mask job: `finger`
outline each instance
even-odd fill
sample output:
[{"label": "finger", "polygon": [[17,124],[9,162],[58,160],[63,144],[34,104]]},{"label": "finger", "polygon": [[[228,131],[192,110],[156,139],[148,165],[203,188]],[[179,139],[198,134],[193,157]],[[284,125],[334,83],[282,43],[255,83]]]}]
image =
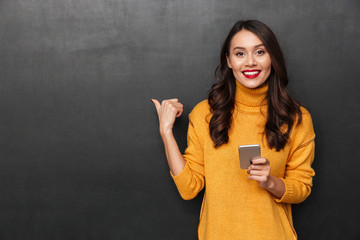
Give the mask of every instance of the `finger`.
[{"label": "finger", "polygon": [[183,105],[179,102],[175,102],[178,100],[176,99],[167,99],[169,100],[164,100],[161,105],[167,106],[174,110],[175,112],[176,110],[176,112],[175,116],[178,117],[182,114],[183,110]]},{"label": "finger", "polygon": [[252,169],[252,165],[250,165],[247,169],[247,173],[250,174],[250,172],[253,168]]},{"label": "finger", "polygon": [[162,103],[161,101],[160,106],[165,107],[169,106],[176,107],[177,107],[178,104],[182,104],[177,101],[179,100],[175,98],[173,99],[168,99],[162,100]]},{"label": "finger", "polygon": [[250,165],[250,167],[248,169],[249,171],[254,170],[265,170],[269,168],[269,165],[261,164],[252,164],[254,165]]},{"label": "finger", "polygon": [[176,98],[172,98],[174,99],[167,99],[167,101],[174,102],[178,102],[178,99]]},{"label": "finger", "polygon": [[182,116],[181,115],[183,112],[183,106],[180,102],[177,106],[177,112],[176,117]]},{"label": "finger", "polygon": [[265,164],[269,161],[265,158],[254,158],[253,160],[252,158],[252,164],[254,165]]},{"label": "finger", "polygon": [[250,176],[266,176],[266,173],[264,171],[260,170],[252,170],[250,171],[249,172]]},{"label": "finger", "polygon": [[177,112],[176,117],[180,117],[183,111],[184,110],[181,110]]},{"label": "finger", "polygon": [[[259,169],[259,165],[254,165],[251,163],[248,168],[247,171],[248,175],[249,174],[251,170],[255,169]],[[260,166],[262,166],[261,164]]]},{"label": "finger", "polygon": [[156,108],[157,112],[159,112],[161,105],[159,101],[155,99],[151,99],[151,100],[154,104]]},{"label": "finger", "polygon": [[178,99],[176,98],[172,99],[166,99],[161,102],[161,105],[166,105],[179,106],[177,105],[182,106],[182,105],[179,101],[178,103]]},{"label": "finger", "polygon": [[182,111],[183,107],[183,105],[181,103],[170,100],[163,100],[161,104],[162,107],[165,108],[171,109],[177,112]]},{"label": "finger", "polygon": [[254,180],[260,182],[265,182],[266,181],[266,177],[264,176],[250,175],[249,174],[248,179]]}]

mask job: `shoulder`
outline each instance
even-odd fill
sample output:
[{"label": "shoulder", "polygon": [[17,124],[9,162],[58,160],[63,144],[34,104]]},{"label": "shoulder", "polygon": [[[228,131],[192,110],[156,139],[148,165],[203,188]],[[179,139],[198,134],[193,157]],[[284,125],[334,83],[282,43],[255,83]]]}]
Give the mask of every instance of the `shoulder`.
[{"label": "shoulder", "polygon": [[315,138],[315,134],[313,126],[312,118],[310,113],[306,108],[301,106],[300,109],[302,114],[301,121],[300,123],[297,122],[297,118],[294,126],[293,136],[294,140],[299,142],[300,143],[304,143],[312,140]]},{"label": "shoulder", "polygon": [[195,106],[192,110],[189,115],[189,119],[190,121],[203,122],[209,122],[211,117],[211,110],[207,100],[203,100]]},{"label": "shoulder", "polygon": [[310,113],[305,107],[301,106],[299,107],[303,115],[306,115],[310,116]]},{"label": "shoulder", "polygon": [[300,126],[305,127],[311,127],[311,128],[313,127],[311,114],[310,113],[305,107],[301,106],[300,105],[300,110],[302,114],[302,119],[300,123],[301,124],[297,124]]},{"label": "shoulder", "polygon": [[199,102],[192,110],[189,115],[192,116],[205,116],[210,113],[211,113],[210,107],[207,100],[202,100],[204,101]]}]

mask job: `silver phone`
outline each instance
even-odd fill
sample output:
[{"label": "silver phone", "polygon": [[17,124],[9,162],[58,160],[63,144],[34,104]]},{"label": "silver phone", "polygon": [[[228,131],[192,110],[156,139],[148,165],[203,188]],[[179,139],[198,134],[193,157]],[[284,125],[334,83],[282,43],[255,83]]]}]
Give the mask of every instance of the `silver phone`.
[{"label": "silver phone", "polygon": [[240,164],[240,168],[243,169],[247,169],[251,164],[252,159],[259,157],[261,157],[260,145],[256,144],[252,145],[242,145],[238,147],[239,152]]}]

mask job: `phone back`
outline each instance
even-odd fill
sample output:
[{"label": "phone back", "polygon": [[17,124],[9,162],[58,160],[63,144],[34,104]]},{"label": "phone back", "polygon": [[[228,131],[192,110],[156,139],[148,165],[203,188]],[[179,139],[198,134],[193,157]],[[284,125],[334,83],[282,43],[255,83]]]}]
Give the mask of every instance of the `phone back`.
[{"label": "phone back", "polygon": [[239,146],[239,150],[240,166],[241,169],[246,169],[250,166],[252,158],[261,157],[260,146],[261,145],[256,144],[254,145],[243,145]]}]

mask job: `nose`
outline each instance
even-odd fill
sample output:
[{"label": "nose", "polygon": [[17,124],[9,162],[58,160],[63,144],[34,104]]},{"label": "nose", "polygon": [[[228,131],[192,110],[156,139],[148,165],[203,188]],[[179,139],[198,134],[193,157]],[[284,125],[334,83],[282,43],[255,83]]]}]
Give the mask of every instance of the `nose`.
[{"label": "nose", "polygon": [[252,55],[248,55],[246,62],[246,65],[249,66],[256,66],[257,65],[255,57]]}]

